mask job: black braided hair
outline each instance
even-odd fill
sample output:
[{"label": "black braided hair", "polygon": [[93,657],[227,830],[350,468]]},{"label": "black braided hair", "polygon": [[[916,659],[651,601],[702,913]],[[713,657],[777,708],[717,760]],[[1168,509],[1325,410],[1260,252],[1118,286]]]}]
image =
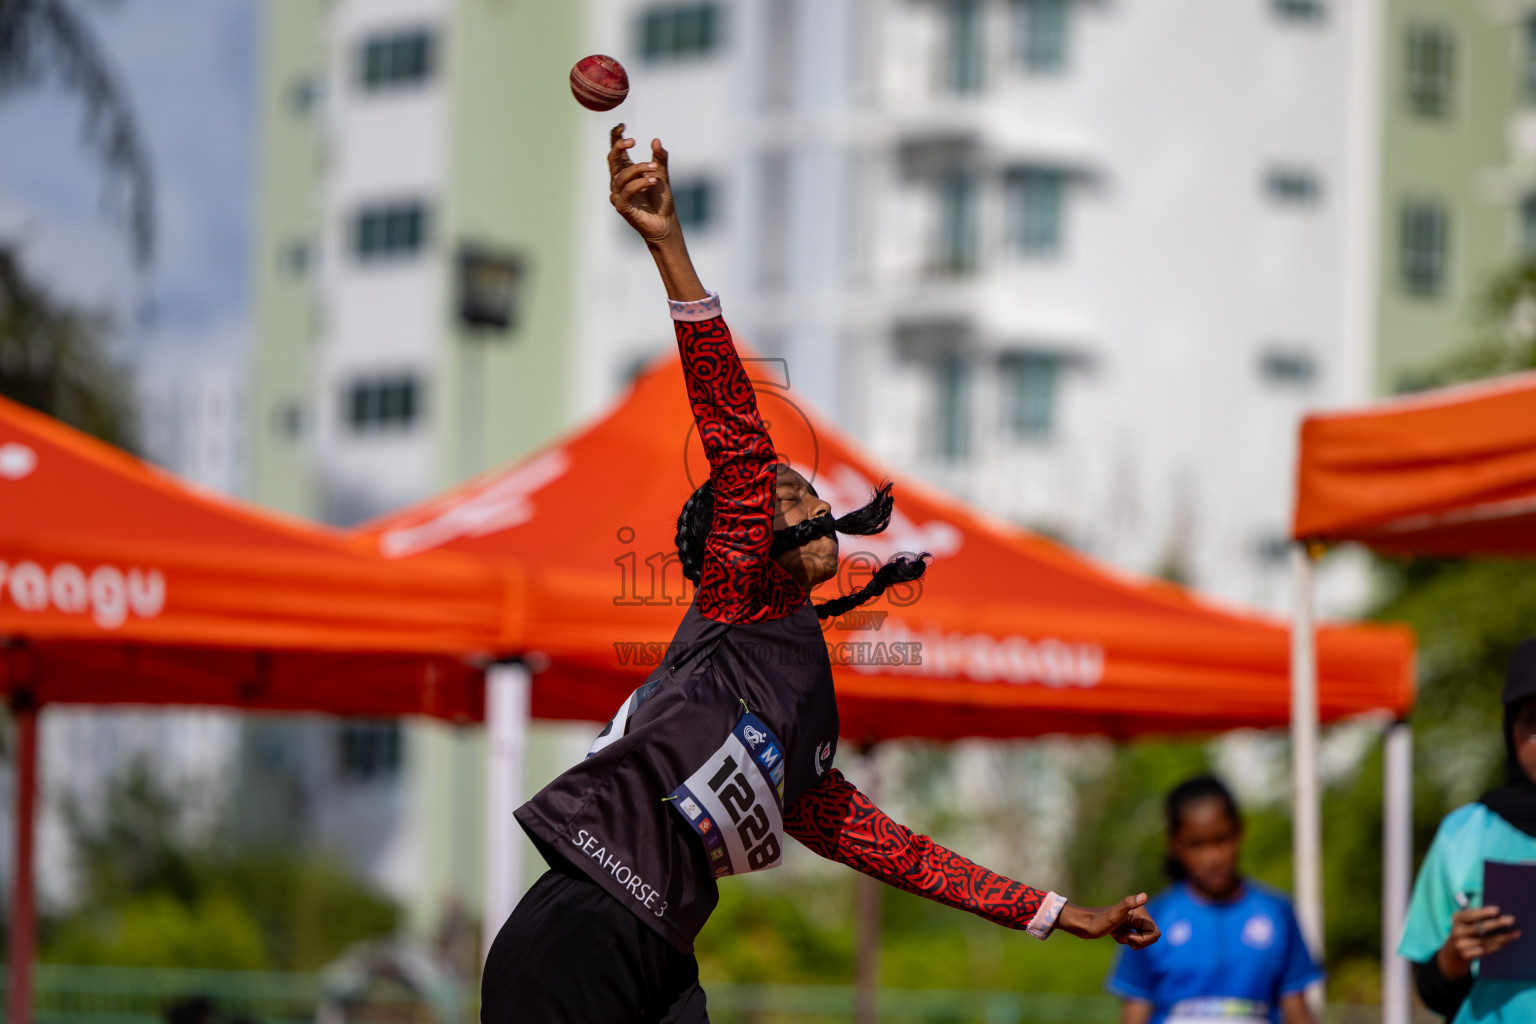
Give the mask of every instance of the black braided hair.
[{"label": "black braided hair", "polygon": [[922,577],[932,556],[926,552],[918,555],[899,554],[894,556],[879,568],[867,584],[854,592],[816,605],[817,617],[822,619],[838,616],[879,596],[892,585],[914,581]]},{"label": "black braided hair", "polygon": [[706,542],[713,516],[714,496],[712,482],[707,480],[687,498],[678,518],[675,541],[683,575],[697,586],[700,582]]},{"label": "black braided hair", "polygon": [[[878,534],[888,527],[894,509],[893,484],[887,480],[878,487],[867,504],[836,519],[828,515],[814,517],[774,532],[771,554],[776,556],[819,537],[840,533],[863,536]],[[690,495],[679,514],[675,539],[683,575],[696,585],[700,584],[706,541],[713,517],[714,495],[712,482],[706,481]],[[892,586],[922,578],[932,556],[925,552],[917,555],[895,555],[878,569],[864,586],[850,594],[815,605],[819,619],[838,616],[879,596]]]}]

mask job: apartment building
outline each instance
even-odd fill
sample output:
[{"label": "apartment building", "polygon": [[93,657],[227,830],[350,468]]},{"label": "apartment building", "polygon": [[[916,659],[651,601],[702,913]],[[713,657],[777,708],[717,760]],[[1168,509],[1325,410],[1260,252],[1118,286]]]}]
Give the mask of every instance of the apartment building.
[{"label": "apartment building", "polygon": [[[1111,4],[1082,0],[724,0],[700,3],[594,0],[590,47],[617,55],[631,71],[632,96],[618,112],[641,140],[665,139],[691,247],[707,283],[721,291],[734,326],[763,353],[787,359],[792,385],[888,461],[1018,524],[1049,532],[1115,566],[1186,580],[1217,596],[1277,610],[1285,604],[1284,556],[1296,422],[1306,409],[1361,399],[1369,390],[1371,342],[1350,328],[1352,267],[1366,241],[1349,215],[1362,169],[1351,140],[1357,123],[1358,6],[1320,0]],[[604,204],[602,152],[609,117],[582,127],[581,289],[577,407],[594,409],[644,360],[669,343],[660,290],[646,256]],[[1356,572],[1335,583],[1336,604],[1360,588]]]},{"label": "apartment building", "polygon": [[1378,340],[1374,384],[1378,394],[1414,390],[1434,381],[1449,357],[1489,331],[1483,309],[1490,282],[1520,263],[1536,260],[1536,3],[1465,3],[1457,0],[1385,0],[1379,56],[1379,190],[1374,198],[1378,254],[1375,267],[1375,327]]},{"label": "apartment building", "polygon": [[[566,397],[575,264],[571,235],[576,114],[564,77],[580,46],[581,4],[510,4],[489,0],[272,0],[263,10],[253,303],[254,381],[250,400],[252,493],[257,502],[345,526],[420,498],[548,440],[569,421]],[[248,840],[303,843],[341,857],[403,898],[420,933],[479,907],[482,873],[479,824],[484,772],[480,733],[434,723],[341,721],[314,716],[248,718],[240,740],[238,793]]]}]

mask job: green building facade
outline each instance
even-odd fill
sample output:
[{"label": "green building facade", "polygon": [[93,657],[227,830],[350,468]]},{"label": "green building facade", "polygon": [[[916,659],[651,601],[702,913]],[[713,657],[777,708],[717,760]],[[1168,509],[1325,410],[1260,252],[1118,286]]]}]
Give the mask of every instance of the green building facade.
[{"label": "green building facade", "polygon": [[[576,108],[565,79],[579,53],[585,4],[442,0],[380,5],[357,0],[270,0],[263,8],[254,282],[252,492],[257,501],[292,514],[347,525],[422,498],[547,442],[569,422],[573,352]],[[252,720],[243,744],[240,791],[251,800],[251,839],[311,845],[341,856],[404,899],[417,934],[432,935],[453,919],[478,917],[483,880],[484,748],[480,730],[429,722],[352,722],[294,717]]]},{"label": "green building facade", "polygon": [[1477,0],[1385,0],[1381,46],[1380,141],[1375,388],[1381,395],[1416,389],[1430,382],[1449,357],[1468,346],[1479,330],[1484,293],[1493,278],[1536,251],[1536,55],[1536,4],[1481,2]]}]

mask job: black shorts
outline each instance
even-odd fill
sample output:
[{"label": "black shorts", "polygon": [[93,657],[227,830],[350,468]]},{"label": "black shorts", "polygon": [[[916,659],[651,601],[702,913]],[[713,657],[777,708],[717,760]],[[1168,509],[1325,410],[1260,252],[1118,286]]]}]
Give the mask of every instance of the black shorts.
[{"label": "black shorts", "polygon": [[482,979],[481,1022],[491,1024],[708,1024],[704,993],[699,983],[697,959],[690,953],[681,953],[593,881],[555,855],[551,860],[556,866],[535,881],[496,936],[488,955]]}]

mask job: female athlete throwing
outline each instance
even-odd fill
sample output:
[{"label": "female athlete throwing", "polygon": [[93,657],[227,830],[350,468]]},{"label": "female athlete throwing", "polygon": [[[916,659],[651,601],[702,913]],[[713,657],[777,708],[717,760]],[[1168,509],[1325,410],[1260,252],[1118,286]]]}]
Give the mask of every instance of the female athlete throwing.
[{"label": "female athlete throwing", "polygon": [[779,865],[786,837],[891,885],[1044,938],[1055,929],[1143,949],[1159,937],[1140,893],[1110,907],[1083,908],[989,871],[892,821],[832,768],[839,729],[833,678],[817,615],[838,614],[924,572],[927,556],[892,558],[859,592],[814,607],[809,594],[837,574],[837,533],[872,534],[885,529],[893,509],[889,483],[865,507],[836,519],[805,477],[778,461],[714,293],[704,290],[688,256],[669,190],[666,151],[653,139],[653,161],[634,164],[619,124],[610,139],[611,203],[648,244],[668,293],[691,407],[710,466],[710,480],[689,498],[678,520],[678,558],[698,589],[663,662],[620,708],[583,762],[564,773],[515,813],[550,865],[501,929],[489,953],[482,984],[482,1020],[488,1023],[707,1022],[692,943],[717,902],[716,878]]}]

